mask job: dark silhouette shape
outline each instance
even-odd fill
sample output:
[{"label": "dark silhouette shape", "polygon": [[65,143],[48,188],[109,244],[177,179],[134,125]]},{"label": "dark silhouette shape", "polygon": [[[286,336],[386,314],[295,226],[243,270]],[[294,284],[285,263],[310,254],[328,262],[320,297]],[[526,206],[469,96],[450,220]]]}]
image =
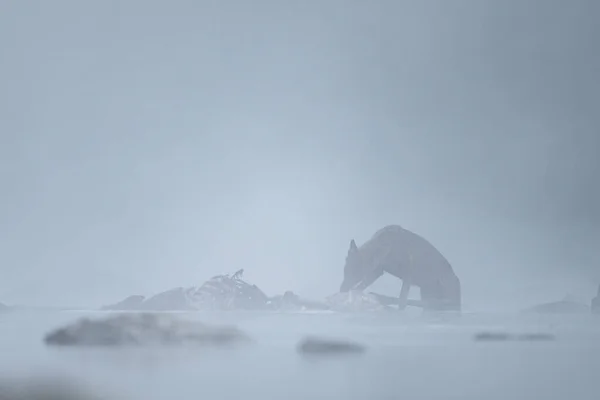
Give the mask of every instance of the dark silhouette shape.
[{"label": "dark silhouette shape", "polygon": [[485,342],[526,341],[530,342],[539,341],[551,341],[555,340],[554,335],[546,333],[535,333],[513,334],[508,333],[504,332],[482,332],[478,333],[474,336],[474,340],[480,342]]},{"label": "dark silhouette shape", "polygon": [[[420,306],[426,309],[445,310],[454,310],[459,311],[461,307],[461,287],[460,282],[451,265],[439,251],[424,238],[397,225],[391,225],[383,228],[375,233],[371,239],[358,248],[352,239],[348,252],[344,269],[344,278],[340,288],[341,293],[353,290],[364,290],[386,272],[402,280],[403,282],[399,300],[399,308],[403,309],[408,305]],[[408,301],[408,296],[411,286],[416,286],[420,288],[421,302]]]},{"label": "dark silhouette shape", "polygon": [[232,275],[216,275],[199,287],[180,287],[171,289],[146,298],[138,295],[129,297],[116,304],[103,307],[102,310],[155,311],[231,310],[325,310],[329,309],[327,304],[304,299],[289,291],[282,296],[269,297],[258,287],[245,281],[241,278],[245,270],[241,269]]},{"label": "dark silhouette shape", "polygon": [[298,352],[309,355],[331,355],[354,354],[363,354],[367,348],[359,344],[343,341],[327,339],[322,339],[310,337],[302,341],[297,348]]},{"label": "dark silhouette shape", "polygon": [[101,319],[95,319],[83,318],[74,323],[52,331],[44,337],[45,344],[51,346],[89,346],[93,347],[102,346],[140,346],[197,344],[202,345],[225,345],[248,341],[249,337],[233,326],[213,326],[204,324],[198,321],[182,319],[172,314],[154,314],[142,313],[140,314],[126,314],[114,315]]}]

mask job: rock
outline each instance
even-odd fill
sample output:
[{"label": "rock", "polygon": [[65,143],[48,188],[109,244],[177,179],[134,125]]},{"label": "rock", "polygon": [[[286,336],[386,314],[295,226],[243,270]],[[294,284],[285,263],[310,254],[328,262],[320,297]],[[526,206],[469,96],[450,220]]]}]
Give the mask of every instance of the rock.
[{"label": "rock", "polygon": [[340,292],[328,297],[326,301],[331,310],[341,312],[353,312],[378,311],[389,309],[385,305],[381,304],[378,298],[370,294],[367,294],[360,291],[350,291],[348,292]]},{"label": "rock", "polygon": [[297,348],[298,352],[303,354],[318,355],[330,355],[353,354],[361,354],[366,351],[366,347],[359,344],[349,342],[327,339],[322,339],[311,337],[309,337],[300,342]]},{"label": "rock", "polygon": [[511,334],[503,332],[483,332],[477,333],[474,337],[474,341],[550,341],[555,339],[554,335],[545,333],[533,333],[515,334]]},{"label": "rock", "polygon": [[158,311],[181,311],[204,310],[248,310],[267,309],[267,303],[269,299],[257,286],[248,283],[242,279],[243,269],[232,275],[219,275],[212,278],[199,287],[178,287],[147,298],[140,296],[131,296],[116,304],[104,307],[103,310],[117,310]]},{"label": "rock", "polygon": [[474,338],[475,341],[506,341],[511,339],[511,335],[507,333],[489,332],[482,332],[475,335]]},{"label": "rock", "polygon": [[201,344],[206,345],[226,345],[248,340],[248,337],[236,328],[227,326],[211,326],[195,321],[180,319],[171,314],[144,314],[126,314],[114,315],[107,318],[94,320],[84,318],[73,324],[56,330],[47,334],[44,340],[47,345],[56,346],[132,346]]},{"label": "rock", "polygon": [[232,275],[218,275],[212,278],[199,287],[178,287],[147,298],[143,296],[131,296],[118,303],[103,307],[102,310],[156,311],[184,311],[207,310],[236,310],[293,311],[316,310],[329,310],[329,305],[324,302],[317,302],[304,299],[289,291],[280,296],[269,297],[256,286],[247,282],[242,279],[243,269]]},{"label": "rock", "polygon": [[194,296],[197,289],[193,288],[188,288],[178,287],[152,296],[145,300],[141,305],[141,310],[152,311],[191,311],[196,309],[196,307]]}]

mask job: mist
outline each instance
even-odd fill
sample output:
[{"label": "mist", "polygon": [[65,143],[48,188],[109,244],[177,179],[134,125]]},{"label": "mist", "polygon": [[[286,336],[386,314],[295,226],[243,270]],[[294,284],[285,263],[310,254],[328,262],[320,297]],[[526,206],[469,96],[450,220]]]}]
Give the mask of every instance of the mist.
[{"label": "mist", "polygon": [[[598,244],[600,237],[599,81],[600,57],[595,45],[599,4],[593,1],[386,1],[330,0],[317,2],[232,1],[160,2],[4,1],[0,7],[0,185],[0,301],[13,304],[95,307],[135,293],[150,294],[176,286],[197,285],[214,275],[245,268],[247,278],[271,294],[292,290],[307,296],[325,296],[338,290],[349,240],[363,242],[384,225],[398,224],[427,238],[448,258],[462,282],[464,304],[473,307],[519,306],[558,299],[569,293],[591,298],[600,280]],[[379,285],[394,294],[400,283],[386,278]]]}]

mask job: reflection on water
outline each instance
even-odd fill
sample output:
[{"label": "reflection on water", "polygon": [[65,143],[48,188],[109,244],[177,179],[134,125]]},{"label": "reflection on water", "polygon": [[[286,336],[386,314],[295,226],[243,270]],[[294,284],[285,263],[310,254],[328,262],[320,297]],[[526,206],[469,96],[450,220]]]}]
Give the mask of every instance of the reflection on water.
[{"label": "reflection on water", "polygon": [[[597,374],[600,369],[600,319],[590,315],[579,316],[470,314],[444,316],[396,313],[356,315],[323,314],[226,313],[182,314],[182,317],[199,319],[208,323],[235,324],[254,338],[255,342],[245,346],[221,349],[192,347],[163,349],[55,349],[45,347],[41,338],[50,330],[92,313],[58,312],[21,312],[0,314],[0,370],[4,377],[27,376],[49,372],[63,374],[97,392],[118,394],[118,398],[150,400],[182,398],[238,399],[243,398],[272,399],[397,399],[403,397],[413,399],[455,398],[460,399],[598,399]],[[300,357],[296,350],[298,342],[306,336],[338,338],[364,344],[368,350],[359,356],[321,359]],[[478,342],[473,340],[474,334],[483,331],[506,332],[516,334],[549,333],[557,338],[553,341],[529,342],[520,341]]]}]

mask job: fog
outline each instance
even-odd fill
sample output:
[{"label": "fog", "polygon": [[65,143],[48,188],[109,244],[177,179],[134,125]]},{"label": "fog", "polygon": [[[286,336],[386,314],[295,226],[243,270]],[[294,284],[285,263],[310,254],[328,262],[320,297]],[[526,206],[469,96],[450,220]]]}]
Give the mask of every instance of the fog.
[{"label": "fog", "polygon": [[[292,290],[307,296],[325,296],[338,290],[350,238],[362,243],[385,224],[399,224],[427,238],[448,258],[462,282],[465,307],[515,307],[559,299],[568,293],[591,299],[600,280],[600,216],[599,157],[600,54],[595,43],[600,4],[596,1],[520,0],[391,1],[323,0],[318,2],[266,1],[5,1],[0,6],[0,253],[0,301],[11,304],[96,307],[134,293],[150,294],[178,286],[198,285],[211,276],[245,268],[247,278],[271,294]],[[386,278],[379,286],[392,293],[399,291],[400,283]]]}]

